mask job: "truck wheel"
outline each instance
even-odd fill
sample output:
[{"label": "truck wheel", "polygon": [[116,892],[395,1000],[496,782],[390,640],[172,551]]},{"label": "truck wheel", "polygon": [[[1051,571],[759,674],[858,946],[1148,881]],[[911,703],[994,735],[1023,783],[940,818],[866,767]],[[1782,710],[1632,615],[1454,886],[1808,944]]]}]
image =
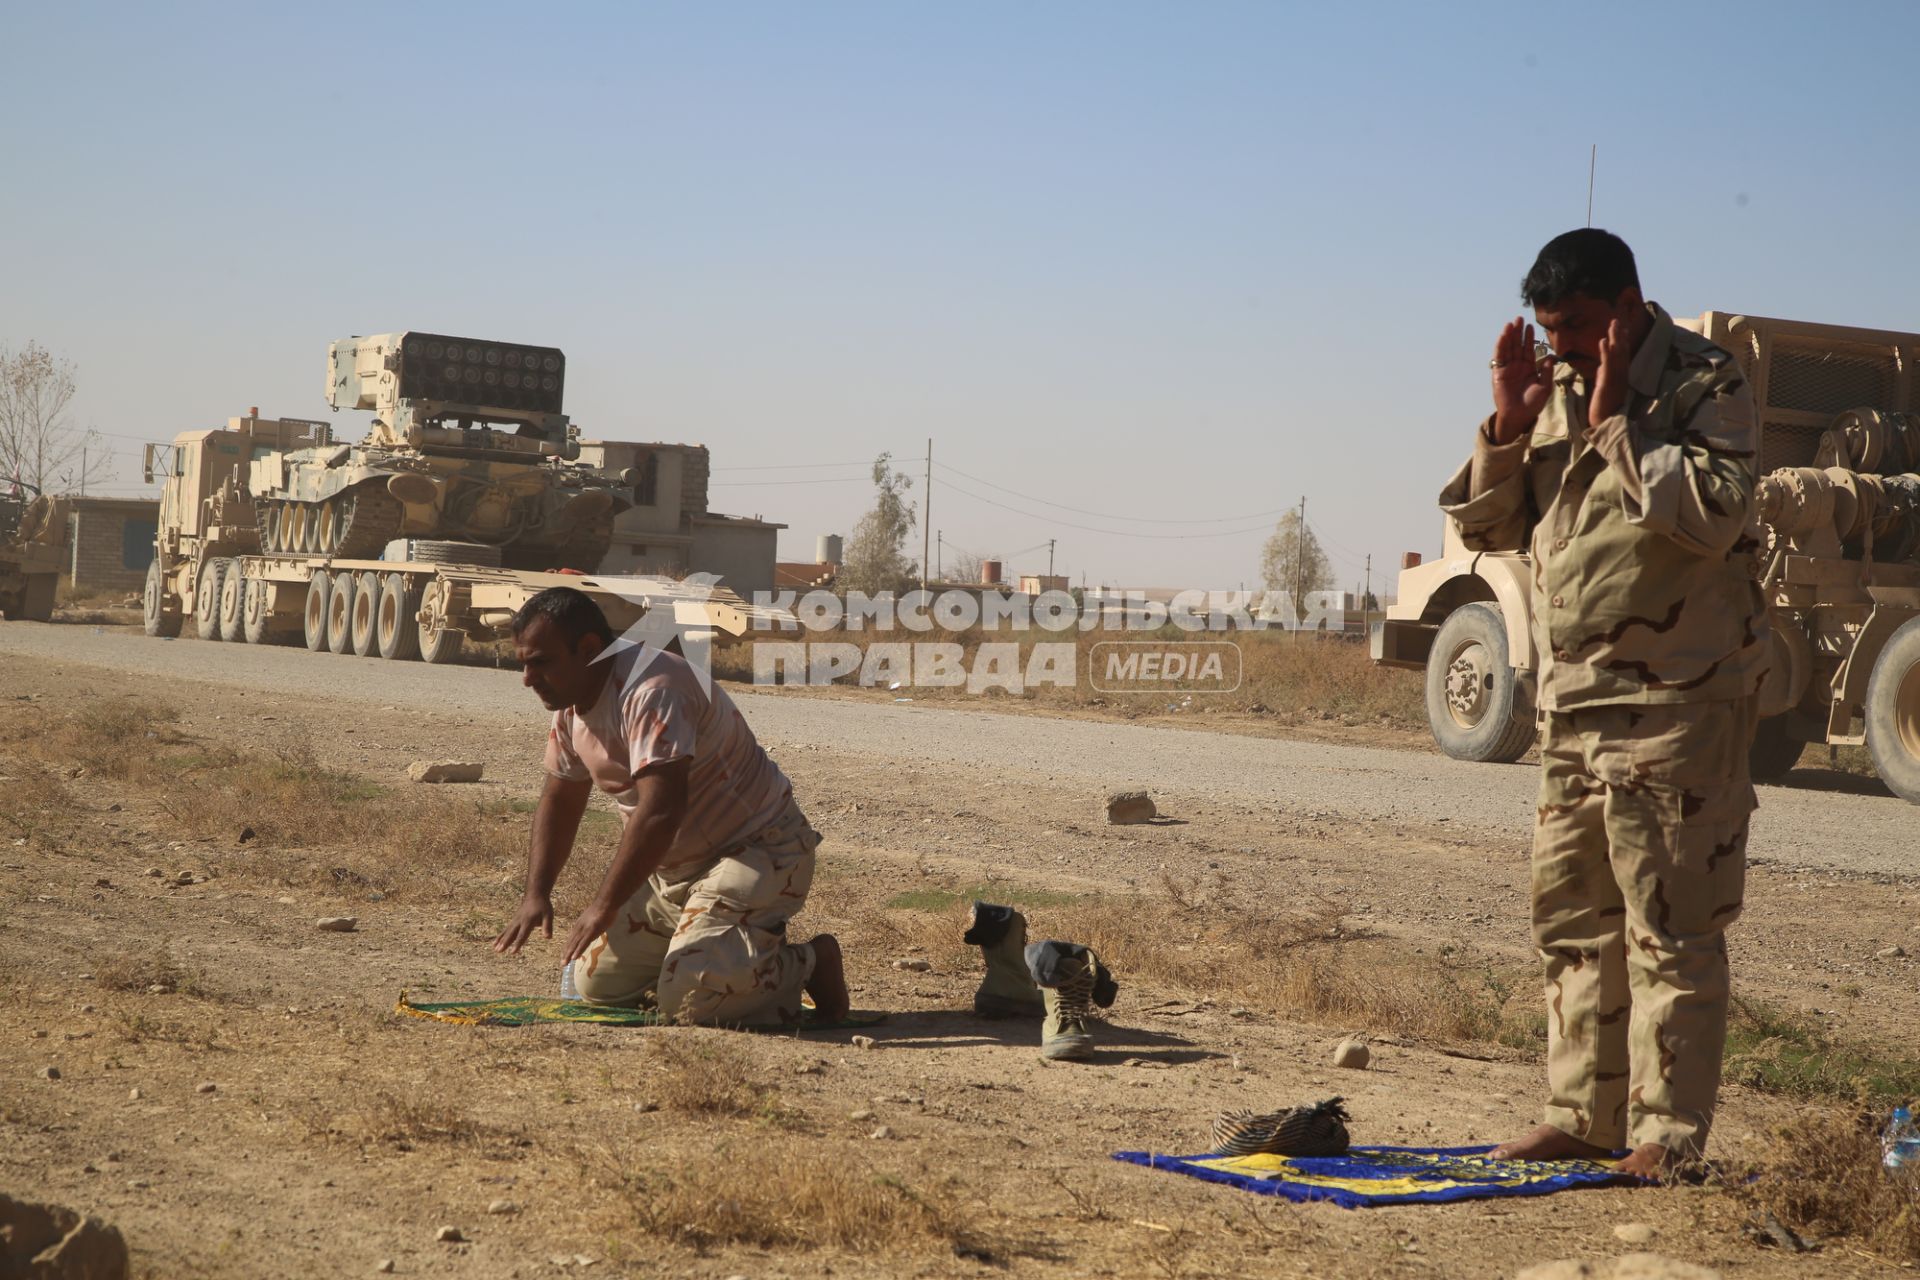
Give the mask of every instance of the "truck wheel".
[{"label": "truck wheel", "polygon": [[199,638],[220,641],[219,612],[221,594],[230,565],[229,561],[223,558],[213,558],[205,562],[200,573],[195,604],[195,618]]},{"label": "truck wheel", "polygon": [[1433,737],[1443,752],[1453,758],[1482,762],[1511,762],[1523,756],[1535,740],[1535,725],[1524,715],[1501,611],[1491,603],[1470,603],[1455,610],[1438,629],[1426,666],[1426,707]]},{"label": "truck wheel", "polygon": [[311,575],[305,598],[303,614],[304,636],[307,647],[316,653],[327,648],[327,628],[332,580],[325,570],[315,570]]},{"label": "truck wheel", "polygon": [[381,592],[379,575],[371,570],[356,574],[355,591],[350,630],[352,652],[359,656],[374,656],[377,652],[376,624]]},{"label": "truck wheel", "polygon": [[339,570],[332,574],[326,613],[326,644],[331,652],[344,655],[351,652],[351,626],[356,590],[355,574],[348,570]]},{"label": "truck wheel", "polygon": [[242,628],[243,639],[248,643],[257,645],[269,642],[271,616],[269,610],[271,585],[264,580],[250,578],[245,580],[245,590],[242,606],[243,615]]},{"label": "truck wheel", "polygon": [[56,599],[59,577],[57,573],[28,575],[19,596],[19,617],[25,621],[51,622]]},{"label": "truck wheel", "polygon": [[1749,755],[1750,776],[1754,781],[1769,782],[1781,778],[1797,764],[1807,741],[1792,730],[1790,714],[1780,714],[1760,719]]},{"label": "truck wheel", "polygon": [[243,565],[238,561],[230,561],[222,587],[219,606],[218,626],[221,640],[236,644],[244,640],[245,596],[248,586]]},{"label": "truck wheel", "polygon": [[1875,661],[1869,680],[1865,703],[1866,742],[1877,773],[1894,793],[1911,803],[1920,804],[1920,617],[1909,620],[1892,633]]},{"label": "truck wheel", "polygon": [[425,624],[416,624],[417,636],[421,656],[424,661],[434,664],[450,663],[460,654],[465,636],[461,630],[441,627],[429,632]]},{"label": "truck wheel", "polygon": [[376,616],[376,630],[379,653],[386,660],[413,660],[420,656],[419,634],[417,619],[422,597],[421,589],[403,573],[396,572],[386,575],[381,587]]},{"label": "truck wheel", "polygon": [[183,618],[178,610],[169,610],[165,576],[158,556],[150,563],[143,594],[143,630],[148,637],[177,638],[182,628]]}]

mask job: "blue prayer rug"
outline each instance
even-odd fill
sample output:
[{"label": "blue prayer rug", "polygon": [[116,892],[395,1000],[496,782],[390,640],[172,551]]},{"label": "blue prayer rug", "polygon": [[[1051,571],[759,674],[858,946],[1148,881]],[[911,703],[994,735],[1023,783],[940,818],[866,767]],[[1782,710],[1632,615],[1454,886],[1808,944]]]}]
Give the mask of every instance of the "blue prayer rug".
[{"label": "blue prayer rug", "polygon": [[1340,1157],[1292,1157],[1264,1154],[1236,1157],[1210,1155],[1178,1156],[1136,1151],[1115,1152],[1114,1159],[1300,1202],[1327,1202],[1348,1208],[1539,1195],[1584,1187],[1636,1184],[1639,1180],[1617,1171],[1610,1162],[1490,1160],[1486,1155],[1492,1146],[1420,1148],[1356,1147]]}]

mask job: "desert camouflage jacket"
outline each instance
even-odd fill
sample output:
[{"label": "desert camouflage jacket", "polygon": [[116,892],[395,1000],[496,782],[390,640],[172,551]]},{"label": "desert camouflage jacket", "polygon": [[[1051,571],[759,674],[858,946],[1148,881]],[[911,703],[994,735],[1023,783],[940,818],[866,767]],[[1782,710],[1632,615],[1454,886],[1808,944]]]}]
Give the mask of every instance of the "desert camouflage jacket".
[{"label": "desert camouflage jacket", "polygon": [[1448,483],[1439,500],[1468,549],[1513,552],[1530,546],[1540,706],[1552,711],[1607,704],[1732,700],[1755,692],[1766,668],[1765,604],[1754,580],[1758,540],[1749,533],[1756,441],[1751,395],[1733,358],[1649,303],[1655,324],[1630,362],[1625,412],[1589,426],[1585,385],[1569,365],[1556,368],[1552,395],[1529,437],[1499,446],[1490,441],[1491,418],[1482,423],[1475,454]]}]

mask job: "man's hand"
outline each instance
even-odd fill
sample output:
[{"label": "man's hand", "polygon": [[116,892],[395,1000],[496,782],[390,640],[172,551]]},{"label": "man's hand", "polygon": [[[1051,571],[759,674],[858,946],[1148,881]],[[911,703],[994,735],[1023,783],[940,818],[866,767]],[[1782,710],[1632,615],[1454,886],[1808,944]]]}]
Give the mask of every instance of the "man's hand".
[{"label": "man's hand", "polygon": [[530,895],[524,898],[513,920],[494,940],[493,949],[499,953],[518,954],[525,942],[531,938],[536,929],[541,930],[549,940],[553,932],[553,910],[550,898],[544,895]]},{"label": "man's hand", "polygon": [[596,900],[584,910],[576,920],[567,938],[563,964],[569,964],[586,952],[594,941],[609,930],[619,911],[618,905],[603,905]]},{"label": "man's hand", "polygon": [[1553,361],[1535,359],[1535,335],[1533,327],[1517,317],[1504,327],[1497,341],[1491,364],[1493,398],[1495,411],[1491,430],[1495,444],[1510,444],[1530,430],[1546,405],[1552,391]]},{"label": "man's hand", "polygon": [[1609,323],[1608,331],[1599,344],[1598,356],[1599,362],[1588,404],[1588,423],[1591,428],[1624,410],[1628,388],[1628,373],[1631,353],[1627,335],[1621,322],[1617,318]]}]

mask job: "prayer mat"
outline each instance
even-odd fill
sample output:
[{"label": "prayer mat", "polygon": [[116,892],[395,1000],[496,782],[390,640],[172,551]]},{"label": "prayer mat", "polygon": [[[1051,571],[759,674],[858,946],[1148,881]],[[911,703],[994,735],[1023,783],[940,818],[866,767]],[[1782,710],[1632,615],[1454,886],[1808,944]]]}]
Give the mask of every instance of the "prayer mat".
[{"label": "prayer mat", "polygon": [[1640,1180],[1619,1172],[1607,1162],[1575,1161],[1543,1162],[1487,1159],[1491,1146],[1419,1148],[1355,1147],[1343,1156],[1291,1157],[1264,1154],[1236,1157],[1206,1155],[1177,1156],[1135,1151],[1116,1152],[1112,1158],[1303,1203],[1324,1201],[1348,1208],[1538,1195],[1584,1187],[1636,1184]]},{"label": "prayer mat", "polygon": [[[664,1025],[668,1023],[655,1010],[595,1005],[585,1001],[537,997],[509,997],[491,1000],[430,1003],[410,1001],[403,991],[394,1009],[396,1013],[460,1025],[521,1026],[543,1023],[571,1023],[628,1026]],[[794,1027],[749,1028],[767,1030],[825,1030],[868,1027],[884,1021],[886,1013],[854,1010],[844,1019],[831,1023],[814,1022],[812,1007],[803,1008],[801,1022]]]}]

